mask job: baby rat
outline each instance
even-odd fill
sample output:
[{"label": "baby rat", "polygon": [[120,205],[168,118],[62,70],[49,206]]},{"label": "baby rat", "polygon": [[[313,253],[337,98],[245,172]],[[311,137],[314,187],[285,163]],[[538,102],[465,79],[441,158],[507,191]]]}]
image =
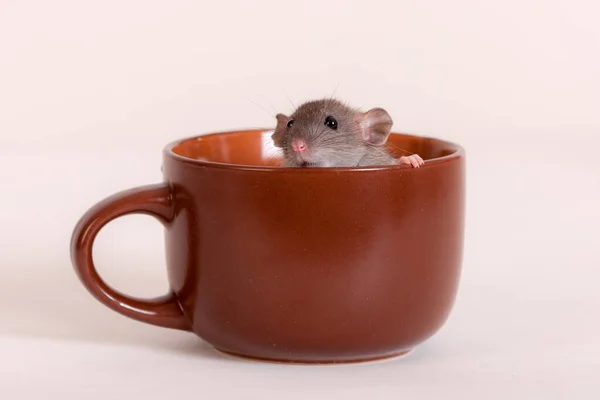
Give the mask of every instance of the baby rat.
[{"label": "baby rat", "polygon": [[407,164],[417,168],[425,162],[419,155],[404,156],[397,160],[382,147],[387,141],[393,122],[389,114],[383,108],[374,108],[365,112],[361,112],[346,105],[336,99],[325,99],[306,102],[299,106],[290,117],[283,114],[276,114],[277,124],[272,137],[274,145],[282,149],[284,156],[284,167],[345,167]]}]

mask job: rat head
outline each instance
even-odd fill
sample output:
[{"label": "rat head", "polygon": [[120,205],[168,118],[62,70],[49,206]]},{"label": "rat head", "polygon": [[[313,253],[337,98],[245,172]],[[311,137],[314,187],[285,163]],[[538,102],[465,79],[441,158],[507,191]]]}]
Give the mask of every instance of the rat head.
[{"label": "rat head", "polygon": [[385,143],[389,135],[392,124],[392,119],[386,111],[380,108],[375,108],[365,112],[357,111],[334,99],[326,99],[307,102],[298,107],[291,116],[276,114],[277,126],[272,136],[275,146],[282,148],[286,166],[295,167],[339,167],[356,165],[365,154],[367,146],[379,146]]}]

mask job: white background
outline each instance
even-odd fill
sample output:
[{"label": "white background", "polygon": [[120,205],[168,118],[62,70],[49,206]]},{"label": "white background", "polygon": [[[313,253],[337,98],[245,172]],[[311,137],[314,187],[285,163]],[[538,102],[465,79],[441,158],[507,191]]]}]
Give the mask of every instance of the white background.
[{"label": "white background", "polygon": [[[600,395],[600,189],[600,6],[596,0],[279,1],[12,1],[0,1],[0,367],[1,398],[72,398],[110,399],[125,395],[149,399],[192,394],[197,398],[344,398],[493,398],[598,399]],[[218,130],[273,125],[273,109],[288,113],[300,101],[333,94],[338,96],[359,107],[385,106],[395,120],[395,130],[438,137],[464,144],[468,155],[468,205],[464,271],[456,307],[444,328],[407,358],[383,363],[338,367],[302,367],[245,362],[221,356],[193,335],[149,326],[119,316],[95,301],[78,282],[70,264],[68,249],[71,230],[82,213],[97,201],[118,190],[159,181],[162,145],[177,138]],[[148,217],[132,216],[113,222],[99,235],[95,253],[99,270],[110,284],[133,295],[154,296],[167,291],[161,226]]]}]

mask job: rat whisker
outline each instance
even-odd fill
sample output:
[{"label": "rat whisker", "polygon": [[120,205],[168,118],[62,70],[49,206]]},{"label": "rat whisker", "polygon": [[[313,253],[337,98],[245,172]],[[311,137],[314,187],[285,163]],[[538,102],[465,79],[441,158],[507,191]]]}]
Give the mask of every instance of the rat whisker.
[{"label": "rat whisker", "polygon": [[394,159],[394,157],[389,154],[378,146],[375,146],[370,144],[366,144],[366,147],[368,147],[374,150],[375,150],[383,155],[390,158],[390,159]]},{"label": "rat whisker", "polygon": [[283,92],[287,99],[290,103],[295,110],[296,108],[296,107],[286,92],[285,89],[282,89]]},{"label": "rat whisker", "polygon": [[386,141],[385,146],[388,146],[396,150],[402,151],[408,155],[410,155],[415,154],[405,149],[399,147],[389,142],[387,142]]},{"label": "rat whisker", "polygon": [[246,99],[255,105],[260,108],[264,111],[270,116],[273,118],[275,118],[275,114],[272,114],[271,112],[261,105],[249,98]]},{"label": "rat whisker", "polygon": [[333,100],[334,99],[340,84],[339,79],[338,82],[337,82],[334,90],[332,96],[331,94],[330,100]]},{"label": "rat whisker", "polygon": [[[414,153],[393,144],[388,141],[382,146],[385,147],[390,147],[396,150],[403,152],[408,155],[410,155],[414,154]],[[358,135],[362,132],[360,128],[356,128],[350,131],[353,132],[351,133]],[[371,147],[375,145],[371,145],[367,143],[365,143]]]},{"label": "rat whisker", "polygon": [[316,137],[316,139],[322,138],[320,137],[322,136],[327,132],[327,128],[323,128],[320,132]]},{"label": "rat whisker", "polygon": [[274,155],[272,156],[268,156],[263,159],[265,165],[270,166],[268,165],[277,166],[283,166],[283,159],[280,157]]},{"label": "rat whisker", "polygon": [[[337,142],[346,143],[346,142],[345,138],[339,136],[333,135],[329,136],[327,136],[320,140],[320,143],[326,143]],[[321,134],[321,135],[316,137],[315,139],[320,139],[322,135],[324,135],[327,131],[328,130],[324,130]]]},{"label": "rat whisker", "polygon": [[276,157],[281,155],[281,154],[284,149],[278,148],[268,148],[266,152],[267,155]]},{"label": "rat whisker", "polygon": [[265,101],[272,109],[275,116],[278,112],[276,108],[265,98],[262,95],[261,98]]}]

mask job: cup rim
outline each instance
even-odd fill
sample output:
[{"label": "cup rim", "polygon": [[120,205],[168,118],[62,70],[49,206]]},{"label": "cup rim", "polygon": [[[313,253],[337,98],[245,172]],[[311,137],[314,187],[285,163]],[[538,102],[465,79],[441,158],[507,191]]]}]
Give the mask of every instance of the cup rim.
[{"label": "cup rim", "polygon": [[[273,128],[250,128],[246,129],[241,129],[217,131],[208,133],[184,137],[172,141],[163,147],[163,156],[171,159],[175,161],[202,167],[236,170],[256,171],[289,172],[297,171],[303,173],[311,172],[315,173],[330,172],[353,172],[364,171],[395,170],[400,169],[404,171],[413,171],[418,169],[407,167],[406,165],[399,165],[336,167],[315,167],[311,168],[268,166],[237,164],[194,159],[177,154],[172,150],[176,147],[187,141],[198,140],[211,136],[236,134],[245,133],[251,134],[273,132]],[[401,136],[421,140],[428,140],[440,142],[455,150],[452,153],[441,157],[426,159],[424,164],[419,169],[428,168],[462,158],[465,152],[463,147],[457,143],[433,137],[399,132],[393,132],[389,135]]]}]

